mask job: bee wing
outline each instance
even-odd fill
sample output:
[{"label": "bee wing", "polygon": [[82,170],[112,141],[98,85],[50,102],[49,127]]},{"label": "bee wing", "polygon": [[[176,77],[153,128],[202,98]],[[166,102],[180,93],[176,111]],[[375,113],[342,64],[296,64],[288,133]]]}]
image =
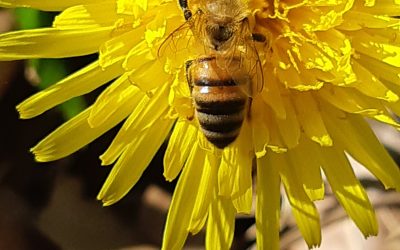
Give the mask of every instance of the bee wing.
[{"label": "bee wing", "polygon": [[191,32],[190,28],[191,28],[190,22],[186,21],[171,32],[161,43],[159,47],[157,52],[157,56],[160,58],[167,54],[169,55],[174,54],[180,51],[188,48],[188,39],[183,39],[191,36],[190,32]]},{"label": "bee wing", "polygon": [[243,30],[238,30],[230,44],[230,47],[223,51],[216,54],[217,65],[222,68],[226,69],[233,79],[235,83],[239,85],[245,94],[251,97],[262,91],[264,80],[262,66],[257,50],[249,30],[244,26]]},{"label": "bee wing", "polygon": [[244,57],[243,60],[246,60],[247,64],[246,68],[250,75],[252,79],[252,93],[254,94],[259,93],[262,91],[264,84],[264,72],[262,64],[262,61],[256,47],[254,40],[251,39],[247,41],[247,47],[249,50],[247,53],[247,58]]}]

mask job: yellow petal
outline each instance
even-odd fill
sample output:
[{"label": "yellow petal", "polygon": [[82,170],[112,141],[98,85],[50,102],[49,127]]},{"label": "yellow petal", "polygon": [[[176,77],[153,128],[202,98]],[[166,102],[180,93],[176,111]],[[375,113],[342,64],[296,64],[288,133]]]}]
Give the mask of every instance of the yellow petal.
[{"label": "yellow petal", "polygon": [[146,92],[151,90],[167,82],[170,82],[171,75],[164,72],[164,65],[157,60],[154,61],[151,61],[145,64],[134,70],[130,73],[129,78],[130,82],[135,85],[141,90]]},{"label": "yellow petal", "polygon": [[393,26],[398,26],[400,22],[398,19],[390,17],[386,15],[372,15],[368,13],[364,12],[352,11],[348,11],[344,17],[345,21],[340,24],[337,28],[342,30],[351,31],[367,28],[385,28]]},{"label": "yellow petal", "polygon": [[396,67],[400,67],[400,49],[399,44],[395,45],[392,40],[386,41],[377,35],[373,34],[369,34],[363,30],[362,31],[352,32],[348,34],[352,37],[352,45],[358,54],[359,53],[365,54],[373,58],[383,62],[387,63]]},{"label": "yellow petal", "polygon": [[171,136],[169,140],[168,146],[164,156],[164,176],[166,180],[170,181],[174,180],[181,170],[185,163],[190,151],[191,147],[194,143],[197,138],[198,129],[187,121],[180,119],[175,125]]},{"label": "yellow petal", "polygon": [[104,206],[111,205],[123,198],[136,183],[140,178],[143,172],[146,168],[167,136],[173,124],[173,120],[165,119],[161,119],[148,130],[138,134],[131,140],[113,168],[99,193],[97,198],[102,201]]},{"label": "yellow petal", "polygon": [[232,199],[232,202],[235,208],[237,213],[245,214],[249,214],[251,213],[253,197],[253,193],[252,186],[251,187],[246,189],[244,193]]},{"label": "yellow petal", "polygon": [[202,175],[200,178],[199,190],[194,204],[193,211],[188,229],[191,233],[196,234],[202,229],[206,221],[211,202],[215,199],[215,192],[214,192],[217,187],[217,178],[219,159],[214,155],[210,153],[207,153],[205,163],[202,167],[204,168]]},{"label": "yellow petal", "polygon": [[141,35],[144,31],[145,27],[142,25],[133,30],[124,33],[114,37],[108,40],[102,44],[99,50],[100,54],[99,55],[99,62],[101,67],[105,69],[117,62],[124,61],[126,58],[127,54],[133,46],[141,41]]},{"label": "yellow petal", "polygon": [[377,1],[373,0],[375,1],[356,1],[355,4],[354,9],[360,12],[366,12],[370,14],[377,15],[399,16],[400,14],[400,4],[398,1],[394,0],[381,0]]},{"label": "yellow petal", "polygon": [[144,38],[149,48],[153,48],[157,46],[157,51],[158,49],[159,41],[160,41],[164,42],[164,38],[167,36],[166,31],[167,21],[164,15],[156,15],[147,23],[146,28],[146,30],[144,34]]},{"label": "yellow petal", "polygon": [[116,11],[116,6],[115,1],[102,1],[101,3],[97,3],[81,5],[74,6],[67,9],[54,18],[53,27],[61,29],[72,28],[80,29],[95,28],[100,27],[113,26],[118,17],[117,18]]},{"label": "yellow petal", "polygon": [[359,54],[357,58],[361,65],[362,65],[372,73],[379,78],[398,85],[400,84],[400,67],[397,67],[373,58],[365,54]]},{"label": "yellow petal", "polygon": [[316,46],[314,46],[305,40],[301,45],[302,46],[295,46],[297,47],[291,49],[296,52],[298,58],[302,62],[305,67],[304,70],[314,69],[318,69],[319,71],[315,71],[316,73],[320,71],[326,72],[328,72],[333,71],[335,66],[335,62],[330,56],[330,55],[321,50]]},{"label": "yellow petal", "polygon": [[361,114],[381,122],[386,123],[395,127],[400,128],[400,124],[395,120],[390,115],[381,101],[368,97],[353,89],[333,88],[328,87],[318,92],[321,97],[336,107],[342,110],[350,113]]},{"label": "yellow petal", "polygon": [[358,113],[376,115],[380,110],[376,107],[367,106],[365,103],[365,96],[358,93],[352,89],[346,88],[338,88],[330,86],[327,86],[319,91],[318,90],[318,95],[336,107],[344,111],[351,113]]},{"label": "yellow petal", "polygon": [[[59,11],[75,5],[80,5],[84,1],[80,0],[74,0],[52,1],[43,1],[23,0],[1,0],[0,2],[0,6],[3,7],[27,7],[48,11]],[[93,0],[84,0],[85,4],[95,3],[99,1]]]},{"label": "yellow petal", "polygon": [[[267,147],[271,150],[276,153],[282,153],[287,152],[288,149],[283,141],[282,136],[280,133],[276,119],[276,117],[270,112],[266,111],[264,112],[268,123],[269,137],[270,137],[268,143]],[[261,155],[257,157],[260,157],[264,155]]]},{"label": "yellow petal", "polygon": [[92,107],[88,121],[91,127],[95,127],[100,126],[109,119],[113,112],[110,112],[110,110],[118,110],[124,106],[130,106],[133,110],[143,97],[144,93],[140,92],[140,90],[129,83],[127,79],[127,75],[125,73],[106,88],[100,95],[96,100]]},{"label": "yellow petal", "polygon": [[[400,84],[397,84],[383,80],[382,82],[384,85],[398,96],[400,96]],[[398,101],[396,102],[394,102],[394,104],[400,102]],[[391,103],[385,103],[385,105],[389,104]]]},{"label": "yellow petal", "polygon": [[298,75],[301,82],[295,84],[291,83],[286,75],[287,86],[302,91],[320,89],[327,81],[338,85],[345,84],[354,80],[354,75],[351,69],[350,61],[353,52],[351,46],[350,40],[342,33],[334,30],[328,30],[316,33],[312,40],[298,33],[293,32],[288,34],[288,41],[283,40],[283,47],[288,51],[288,55],[291,63],[296,69]]},{"label": "yellow petal", "polygon": [[373,235],[377,235],[378,231],[378,226],[374,211],[369,201],[367,194],[357,179],[350,165],[343,152],[340,152],[337,148],[334,147],[330,148],[321,148],[322,153],[323,169],[328,180],[336,197],[352,220],[353,220],[362,233],[367,237]]},{"label": "yellow petal", "polygon": [[271,70],[267,70],[273,67],[264,66],[265,70],[264,74],[265,78],[265,85],[263,90],[261,94],[263,99],[270,107],[280,119],[285,119],[286,117],[286,113],[284,103],[282,99],[280,91],[278,88],[279,84],[276,78],[273,74]]},{"label": "yellow petal", "polygon": [[205,242],[207,250],[221,250],[230,249],[233,240],[235,221],[235,209],[230,199],[223,197],[217,197],[217,199],[211,204],[210,209],[207,226],[206,233],[206,242]]},{"label": "yellow petal", "polygon": [[279,250],[280,204],[280,181],[279,172],[275,165],[270,163],[268,157],[263,157],[258,159],[257,160],[257,200],[255,218],[256,216],[256,225],[257,249],[262,250]]},{"label": "yellow petal", "polygon": [[[126,121],[109,147],[100,157],[102,161],[102,165],[108,165],[113,163],[118,157],[121,153],[124,148],[128,145],[137,134],[145,131],[151,128],[154,124],[158,122],[158,119],[167,113],[168,109],[167,100],[167,96],[169,88],[169,85],[166,84],[156,91],[152,97],[145,96],[144,95],[139,103]],[[140,97],[140,95],[136,97]]]},{"label": "yellow petal", "polygon": [[339,31],[335,29],[331,29],[325,31],[316,33],[317,40],[316,45],[322,52],[328,55],[331,60],[334,64],[333,68],[330,72],[334,77],[333,79],[321,78],[323,80],[334,84],[340,86],[346,85],[355,81],[356,77],[353,71],[351,61],[353,59],[354,49],[352,48],[352,44],[350,40],[346,35]]},{"label": "yellow petal", "polygon": [[396,45],[396,46],[400,45],[400,37],[398,36],[399,28],[397,27],[388,27],[384,29],[363,29],[362,32],[364,32],[368,34],[369,35],[374,37],[374,41],[377,41],[388,44]]},{"label": "yellow petal", "polygon": [[394,188],[400,192],[400,170],[394,161],[380,143],[365,120],[359,115],[346,114],[337,110],[327,105],[323,105],[323,115],[329,130],[334,137],[337,145],[340,146],[353,157],[363,165],[383,183],[386,188]]},{"label": "yellow petal", "polygon": [[[275,51],[277,52],[272,54],[272,62],[278,64],[273,66],[276,68],[276,76],[278,81],[282,83],[287,87],[296,86],[301,86],[304,84],[301,79],[299,75],[299,72],[296,64],[290,60],[290,59],[287,52],[286,52],[284,48],[280,48],[276,47],[278,48],[274,48],[274,53]],[[280,46],[282,46],[281,43]]]},{"label": "yellow petal", "polygon": [[252,128],[253,138],[253,145],[255,152],[257,158],[261,157],[265,155],[267,151],[267,146],[269,139],[269,131],[267,122],[267,118],[264,112],[267,112],[268,108],[260,98],[255,98],[252,103],[251,110],[251,120],[250,120]]},{"label": "yellow petal", "polygon": [[295,20],[298,22],[303,24],[303,28],[307,31],[314,31],[327,30],[332,28],[342,23],[343,21],[343,14],[347,13],[347,11],[353,7],[354,0],[347,1],[316,1],[308,3],[312,7],[309,7],[294,9],[291,14],[296,15]]},{"label": "yellow petal", "polygon": [[203,168],[198,166],[204,166],[205,152],[200,148],[196,142],[192,147],[191,152],[180,177],[173,195],[172,200],[168,214],[164,232],[162,247],[163,250],[178,249],[182,249],[188,234],[188,228],[192,214],[192,210],[195,205],[196,197],[200,187],[200,180],[199,176],[202,176]]},{"label": "yellow petal", "polygon": [[398,116],[399,118],[400,114],[400,102],[392,104],[387,105],[389,106],[388,107],[391,111],[392,112]]},{"label": "yellow petal", "polygon": [[68,76],[59,82],[36,94],[30,97],[18,105],[17,108],[20,114],[20,118],[25,119],[34,117],[52,108],[57,105],[77,96],[83,95],[92,91],[103,84],[108,82],[122,73],[122,68],[115,64],[106,71],[102,71],[97,61]]},{"label": "yellow petal", "polygon": [[138,13],[143,13],[143,11],[147,10],[147,0],[139,0],[135,1],[125,0],[117,0],[118,12],[120,14],[130,15],[134,15],[136,17],[140,14]]},{"label": "yellow petal", "polygon": [[174,112],[178,113],[182,117],[188,120],[193,120],[194,116],[194,106],[193,101],[190,96],[190,90],[188,84],[181,84],[187,82],[186,76],[184,70],[179,70],[175,73],[175,77],[172,83],[171,88],[168,99],[169,99],[169,105],[173,108]]},{"label": "yellow petal", "polygon": [[272,153],[267,155],[272,165],[279,166],[281,179],[284,185],[287,197],[291,205],[292,211],[299,229],[309,248],[319,246],[321,241],[321,236],[319,216],[318,212],[313,202],[308,197],[303,188],[302,184],[292,169],[296,167],[291,165],[287,160],[285,154],[280,154]]},{"label": "yellow petal", "polygon": [[244,121],[240,134],[236,141],[228,147],[224,149],[218,174],[219,195],[226,197],[232,197],[230,198],[236,202],[233,203],[238,213],[250,213],[252,202],[251,196],[252,192],[252,158],[253,154],[251,138],[251,130],[247,121]]},{"label": "yellow petal", "polygon": [[[134,129],[131,128],[132,120],[136,119],[143,110],[145,110],[146,106],[149,102],[149,98],[147,96],[143,96],[143,97],[137,105],[124,123],[122,127],[118,132],[118,133],[114,138],[111,144],[103,154],[99,157],[101,161],[101,165],[106,166],[104,165],[109,165],[115,162],[122,153],[123,151],[131,141],[134,136],[140,131],[141,127],[135,125]],[[146,124],[141,124],[139,125],[143,126]],[[165,112],[165,110],[162,111]]]},{"label": "yellow petal", "polygon": [[284,105],[286,112],[286,119],[279,119],[279,117],[276,118],[277,126],[279,130],[281,136],[284,143],[289,149],[294,147],[298,145],[300,137],[300,125],[296,115],[296,112],[289,98],[285,97],[283,100]]},{"label": "yellow petal", "polygon": [[298,119],[306,135],[312,140],[318,143],[323,146],[332,146],[332,140],[326,129],[320,113],[316,102],[313,96],[309,93],[300,93],[294,95],[294,106],[296,107]]},{"label": "yellow petal", "polygon": [[[236,178],[236,174],[238,170],[238,163],[233,164],[229,161],[238,159],[237,154],[237,149],[232,149],[231,147],[227,147],[223,152],[221,163],[218,173],[219,195],[227,197],[230,197],[233,187],[234,183],[237,181]],[[238,192],[236,189],[236,193]]]},{"label": "yellow petal", "polygon": [[87,120],[91,111],[91,107],[90,107],[59,127],[30,150],[34,153],[36,161],[42,162],[53,161],[62,158],[75,152],[97,138],[104,133],[116,125],[122,120],[127,117],[130,112],[132,112],[132,107],[128,106],[124,106],[116,112],[114,112],[106,122],[95,128],[91,128]]},{"label": "yellow petal", "polygon": [[296,175],[299,181],[303,186],[309,198],[313,201],[318,200],[322,200],[324,197],[324,183],[321,176],[320,162],[317,157],[313,156],[319,152],[315,152],[315,143],[308,139],[303,136],[301,141],[297,147],[288,151],[287,155],[291,164],[293,167],[293,171]]},{"label": "yellow petal", "polygon": [[56,58],[71,57],[91,54],[97,52],[101,43],[108,39],[112,27],[101,27],[103,28],[98,28],[79,30],[60,30],[52,28],[46,28],[26,30],[17,31],[5,33],[0,35],[0,60],[13,60],[37,58]]},{"label": "yellow petal", "polygon": [[125,61],[123,63],[123,67],[128,70],[136,70],[142,66],[147,62],[156,60],[156,57],[148,46],[145,41],[141,41],[131,49],[125,57]]},{"label": "yellow petal", "polygon": [[287,41],[285,46],[283,40],[280,45],[287,48],[283,48],[277,49],[276,53],[274,53],[274,57],[276,57],[272,60],[279,63],[276,66],[276,71],[278,79],[282,83],[288,88],[297,90],[302,91],[315,90],[319,89],[323,86],[324,82],[317,78],[315,71],[307,70],[303,64],[303,62],[297,57],[301,54],[298,51],[294,52],[292,51],[292,47]]},{"label": "yellow petal", "polygon": [[384,100],[390,102],[395,102],[399,100],[398,96],[390,90],[375,76],[356,61],[353,61],[353,68],[356,73],[358,78],[356,82],[350,85],[350,86],[354,87],[362,93],[368,96],[375,98]]}]

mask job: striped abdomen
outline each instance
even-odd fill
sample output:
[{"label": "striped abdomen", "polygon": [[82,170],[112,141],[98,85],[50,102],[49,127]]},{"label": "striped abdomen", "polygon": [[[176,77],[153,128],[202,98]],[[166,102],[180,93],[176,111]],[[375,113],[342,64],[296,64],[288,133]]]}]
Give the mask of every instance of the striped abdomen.
[{"label": "striped abdomen", "polygon": [[208,140],[218,148],[224,148],[234,141],[238,137],[245,115],[245,108],[247,104],[248,96],[243,92],[243,88],[234,81],[227,72],[216,66],[214,58],[204,58],[196,61],[190,65],[190,71],[189,78],[191,82],[192,94],[194,101],[196,111],[196,115],[203,133]]},{"label": "striped abdomen", "polygon": [[201,127],[202,131],[207,139],[218,148],[223,148],[227,146],[237,138],[245,116],[245,109],[247,97],[241,91],[238,86],[194,86],[192,92],[196,110],[196,116]]}]

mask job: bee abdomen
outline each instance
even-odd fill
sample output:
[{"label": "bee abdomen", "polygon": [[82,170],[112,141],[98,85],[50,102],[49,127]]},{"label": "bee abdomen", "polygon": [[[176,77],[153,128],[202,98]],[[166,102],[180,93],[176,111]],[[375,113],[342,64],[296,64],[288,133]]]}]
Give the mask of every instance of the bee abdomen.
[{"label": "bee abdomen", "polygon": [[208,114],[201,112],[197,111],[196,114],[200,124],[203,130],[206,130],[211,132],[220,133],[225,133],[225,134],[240,130],[243,120],[243,112],[228,115],[218,114],[220,115],[212,114]]},{"label": "bee abdomen", "polygon": [[[213,56],[199,58],[194,61],[188,69],[188,81],[190,85],[196,111],[196,116],[202,131],[207,140],[217,147],[223,149],[234,141],[239,135],[245,116],[245,111],[249,97],[248,94],[249,81],[242,81],[242,78],[247,80],[246,73],[241,71],[240,66],[241,59],[235,57],[231,58],[228,65],[237,67],[237,72],[228,71],[227,68],[218,65],[217,58]],[[224,62],[224,58],[220,58]]]},{"label": "bee abdomen", "polygon": [[202,127],[202,131],[207,140],[217,147],[221,149],[225,148],[227,146],[233,142],[238,136],[240,129],[234,131],[228,132],[230,133],[222,132],[215,132],[207,130]]},{"label": "bee abdomen", "polygon": [[[218,148],[224,148],[234,141],[238,136],[245,116],[244,111],[246,105],[247,97],[240,92],[234,90],[236,87],[208,87],[208,91],[202,91],[202,87],[197,86],[193,94],[194,102],[195,100],[196,115],[203,133],[208,140]],[[219,93],[223,89],[223,94]]]},{"label": "bee abdomen", "polygon": [[222,115],[226,115],[233,114],[241,112],[244,108],[246,101],[245,99],[239,99],[227,100],[223,101],[217,100],[210,101],[197,99],[196,101],[195,99],[195,107],[198,112],[201,112],[209,114]]}]

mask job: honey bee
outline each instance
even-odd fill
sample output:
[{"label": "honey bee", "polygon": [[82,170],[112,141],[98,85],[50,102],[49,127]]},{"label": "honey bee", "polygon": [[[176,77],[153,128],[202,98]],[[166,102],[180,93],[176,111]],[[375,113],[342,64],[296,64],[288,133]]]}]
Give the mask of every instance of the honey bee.
[{"label": "honey bee", "polygon": [[189,8],[187,0],[178,0],[184,16],[193,32],[195,38],[202,42],[205,48],[205,53],[197,58],[186,62],[186,74],[195,107],[195,116],[206,139],[218,148],[223,149],[233,142],[239,135],[244,119],[249,116],[248,110],[251,105],[251,100],[257,75],[262,74],[261,65],[254,42],[264,42],[266,38],[262,34],[252,34],[248,20],[249,12],[242,0],[201,0],[198,4],[197,11],[193,13]]}]

